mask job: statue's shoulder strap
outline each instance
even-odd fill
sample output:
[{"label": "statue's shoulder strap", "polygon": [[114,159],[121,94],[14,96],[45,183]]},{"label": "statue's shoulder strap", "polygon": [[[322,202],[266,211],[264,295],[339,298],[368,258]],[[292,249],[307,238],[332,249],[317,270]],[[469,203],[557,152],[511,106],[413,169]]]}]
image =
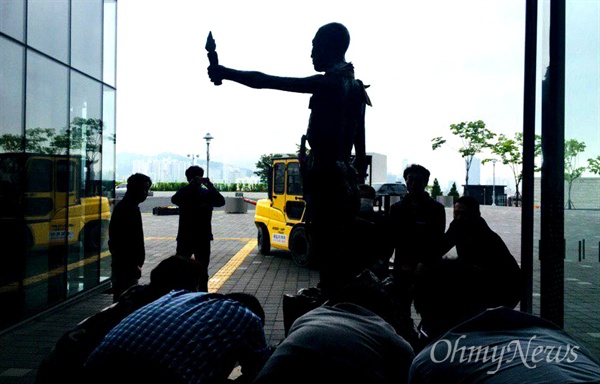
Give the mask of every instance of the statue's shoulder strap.
[{"label": "statue's shoulder strap", "polygon": [[367,92],[366,93],[366,89],[370,87],[370,85],[364,85],[364,84],[361,80],[357,79],[355,80],[360,84],[363,89],[364,93],[364,98],[366,105],[372,106],[372,104],[369,96]]}]

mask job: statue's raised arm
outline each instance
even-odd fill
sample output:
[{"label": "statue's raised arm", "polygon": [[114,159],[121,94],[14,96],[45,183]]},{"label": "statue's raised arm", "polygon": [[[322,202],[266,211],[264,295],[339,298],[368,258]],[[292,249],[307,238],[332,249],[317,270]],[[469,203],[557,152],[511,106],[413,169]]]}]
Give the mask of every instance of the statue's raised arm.
[{"label": "statue's raised arm", "polygon": [[[208,35],[205,47],[206,51],[208,52],[207,55],[211,67],[215,67],[219,65],[218,56],[218,55],[216,51],[216,43],[212,35],[212,30]],[[218,86],[222,84],[222,82],[219,78],[218,80],[214,81],[214,84]]]},{"label": "statue's raised arm", "polygon": [[[355,78],[353,64],[346,61],[345,54],[350,44],[350,35],[345,26],[339,23],[331,23],[320,27],[313,39],[311,55],[313,67],[318,74],[306,77],[283,77],[270,75],[256,71],[243,71],[229,68],[219,64],[216,52],[216,45],[210,32],[206,47],[209,59],[208,76],[216,86],[224,80],[232,81],[252,88],[264,88],[299,93],[311,94],[309,105],[310,115],[306,136],[310,149],[309,159],[302,162],[304,168],[302,173],[306,176],[303,186],[307,204],[306,223],[310,231],[315,256],[321,265],[321,287],[326,294],[331,293],[354,277],[341,272],[340,265],[346,263],[345,257],[353,250],[343,248],[352,243],[347,235],[361,205],[357,185],[365,182],[366,163],[365,126],[365,108],[370,102],[362,82]],[[355,152],[355,162],[351,162],[353,148]]]}]

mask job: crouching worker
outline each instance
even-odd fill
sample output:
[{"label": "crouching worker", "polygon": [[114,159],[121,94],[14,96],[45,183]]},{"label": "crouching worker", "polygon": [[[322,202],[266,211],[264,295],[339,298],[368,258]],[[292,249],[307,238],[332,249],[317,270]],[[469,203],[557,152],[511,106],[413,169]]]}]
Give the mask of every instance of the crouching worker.
[{"label": "crouching worker", "polygon": [[554,383],[600,383],[600,364],[594,356],[570,334],[553,323],[534,315],[503,306],[488,309],[487,286],[490,282],[486,274],[471,264],[449,259],[433,265],[422,276],[415,300],[415,307],[421,316],[422,331],[428,335],[428,344],[418,352],[410,368],[409,379],[410,384],[454,383],[526,383],[531,384]]},{"label": "crouching worker", "polygon": [[356,280],[343,288],[334,296],[322,305],[306,313],[294,321],[287,336],[279,345],[253,384],[272,384],[343,383],[407,383],[409,368],[414,355],[411,345],[396,332],[392,300],[383,289],[377,285],[377,279],[368,271],[359,276]]},{"label": "crouching worker", "polygon": [[184,291],[174,291],[136,311],[119,323],[103,340],[86,361],[85,366],[87,383],[105,384],[109,382],[131,383],[136,382],[161,383],[220,383],[226,381],[238,363],[243,374],[237,378],[241,382],[251,382],[271,355],[272,347],[267,344],[264,332],[264,310],[256,297],[245,293],[220,294],[216,293],[199,293]]},{"label": "crouching worker", "polygon": [[81,383],[83,366],[88,356],[100,343],[107,333],[123,319],[136,310],[168,293],[172,290],[207,291],[208,276],[204,267],[198,261],[179,256],[170,256],[159,263],[150,273],[150,284],[132,286],[120,296],[117,302],[81,322],[71,329],[64,333],[52,350],[48,353],[40,366],[35,380],[36,384],[56,383],[69,384]]}]

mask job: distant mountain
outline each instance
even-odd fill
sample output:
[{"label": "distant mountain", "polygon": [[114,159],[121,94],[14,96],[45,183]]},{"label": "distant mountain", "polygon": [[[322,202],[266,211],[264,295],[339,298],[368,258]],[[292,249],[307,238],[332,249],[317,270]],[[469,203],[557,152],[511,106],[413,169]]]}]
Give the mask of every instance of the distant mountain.
[{"label": "distant mountain", "polygon": [[[133,165],[134,161],[180,161],[189,163],[191,166],[191,159],[186,156],[183,156],[178,154],[166,152],[151,156],[139,154],[123,152],[116,155],[116,166],[117,180],[122,180],[124,179],[133,173]],[[216,173],[221,173],[224,165],[234,168],[242,177],[250,177],[254,176],[254,169],[249,169],[229,164],[225,164],[215,161],[210,161],[210,170]],[[206,160],[201,159],[197,159],[195,164],[206,167]]]}]

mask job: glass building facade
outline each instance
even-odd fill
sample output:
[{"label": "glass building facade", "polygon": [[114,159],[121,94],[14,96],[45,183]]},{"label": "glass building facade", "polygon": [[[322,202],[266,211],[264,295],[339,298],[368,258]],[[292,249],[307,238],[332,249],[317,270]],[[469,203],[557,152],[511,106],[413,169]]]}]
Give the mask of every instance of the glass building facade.
[{"label": "glass building facade", "polygon": [[110,256],[107,249],[108,226],[115,180],[116,33],[117,0],[2,0],[0,4],[0,241],[2,248],[0,262],[0,331],[40,313],[81,293],[100,286],[110,278]]}]

